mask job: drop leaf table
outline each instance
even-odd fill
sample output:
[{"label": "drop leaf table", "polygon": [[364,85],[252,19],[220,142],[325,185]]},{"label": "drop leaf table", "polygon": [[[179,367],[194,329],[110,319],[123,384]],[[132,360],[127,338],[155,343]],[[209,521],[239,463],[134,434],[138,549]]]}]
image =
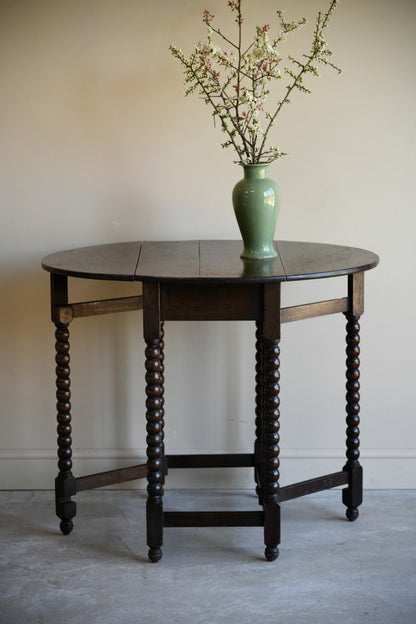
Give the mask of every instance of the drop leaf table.
[{"label": "drop leaf table", "polygon": [[[362,468],[359,461],[359,319],[364,310],[364,272],[376,266],[379,257],[366,250],[336,245],[280,241],[276,243],[277,257],[269,260],[242,260],[240,241],[210,241],[160,242],[131,242],[103,245],[58,252],[43,258],[42,267],[50,273],[52,320],[56,327],[56,381],[59,473],[55,481],[56,510],[62,532],[67,535],[72,529],[77,505],[71,498],[81,491],[142,478],[147,478],[147,540],[150,560],[155,563],[162,558],[163,527],[228,526],[263,526],[266,560],[273,561],[278,557],[280,538],[280,504],[287,500],[335,487],[343,486],[342,497],[348,520],[356,520],[362,499]],[[179,321],[253,321],[256,327],[256,358],[253,367],[256,398],[253,407],[253,453],[171,455],[165,452],[164,435],[164,322]],[[145,350],[147,461],[142,464],[91,475],[75,477],[72,472],[69,325],[75,318],[142,309]],[[281,324],[330,314],[344,314],[346,318],[346,462],[340,471],[279,488],[279,348]],[[248,511],[163,511],[163,489],[169,468],[252,467],[259,508]],[[346,281],[345,297],[281,308],[281,287],[289,288],[291,282],[337,277]],[[136,282],[141,293],[134,296],[71,303],[68,294],[68,278]]]}]

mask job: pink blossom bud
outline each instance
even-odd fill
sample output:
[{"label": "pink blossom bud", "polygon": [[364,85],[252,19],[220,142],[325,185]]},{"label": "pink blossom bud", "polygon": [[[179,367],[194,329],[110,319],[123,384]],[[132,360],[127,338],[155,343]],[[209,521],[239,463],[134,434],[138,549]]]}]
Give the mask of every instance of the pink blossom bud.
[{"label": "pink blossom bud", "polygon": [[204,10],[203,15],[203,23],[204,21],[207,25],[208,24],[212,21],[215,16],[216,15],[212,14],[209,10]]}]

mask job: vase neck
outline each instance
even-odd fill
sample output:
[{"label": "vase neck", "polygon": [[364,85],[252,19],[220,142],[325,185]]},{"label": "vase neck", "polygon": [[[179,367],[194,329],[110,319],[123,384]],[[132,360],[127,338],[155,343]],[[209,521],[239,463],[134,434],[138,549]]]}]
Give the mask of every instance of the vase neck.
[{"label": "vase neck", "polygon": [[244,172],[244,177],[247,179],[253,179],[266,178],[267,176],[268,163],[260,163],[256,164],[243,164]]}]

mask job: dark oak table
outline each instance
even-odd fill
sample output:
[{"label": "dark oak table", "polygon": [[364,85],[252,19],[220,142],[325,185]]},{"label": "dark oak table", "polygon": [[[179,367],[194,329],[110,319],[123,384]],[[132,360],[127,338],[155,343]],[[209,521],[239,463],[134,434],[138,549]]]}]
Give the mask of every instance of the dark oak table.
[{"label": "dark oak table", "polygon": [[[265,557],[271,561],[277,558],[280,539],[280,504],[284,501],[322,490],[345,485],[342,494],[348,520],[356,520],[362,499],[362,468],[359,461],[359,318],[364,310],[364,272],[376,266],[379,258],[369,251],[334,245],[283,241],[276,243],[277,257],[270,260],[241,260],[241,241],[211,241],[161,242],[132,242],[103,245],[59,252],[44,258],[41,267],[50,272],[52,319],[56,326],[56,369],[59,473],[55,481],[56,510],[62,532],[67,535],[73,528],[72,518],[76,515],[76,504],[72,499],[76,492],[147,477],[147,540],[150,560],[156,563],[162,556],[163,527],[216,526],[264,526]],[[182,455],[164,454],[164,321],[189,321],[219,320],[226,321],[249,320],[256,323],[256,388],[254,452],[240,454]],[[77,478],[72,474],[69,332],[69,325],[74,318],[143,309],[143,328],[145,343],[147,447],[147,463]],[[327,315],[342,312],[346,317],[346,424],[346,462],[341,471],[279,488],[279,347],[281,323]],[[169,468],[247,467],[254,467],[254,477],[260,510],[236,511],[167,512],[163,510],[163,486]],[[346,276],[346,297],[281,308],[281,284],[294,281]],[[70,302],[68,298],[68,277],[142,282],[142,295],[85,302]]]}]

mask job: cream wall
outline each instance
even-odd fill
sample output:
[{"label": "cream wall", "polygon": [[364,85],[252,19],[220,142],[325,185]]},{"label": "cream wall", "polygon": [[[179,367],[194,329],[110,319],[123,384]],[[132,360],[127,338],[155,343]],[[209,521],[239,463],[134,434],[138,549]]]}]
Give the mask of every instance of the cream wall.
[{"label": "cream wall", "polygon": [[[219,131],[212,128],[209,112],[196,98],[184,100],[180,69],[167,48],[172,41],[187,51],[202,34],[201,13],[208,6],[220,17],[227,12],[225,0],[35,0],[0,0],[0,206],[2,210],[0,284],[1,307],[0,488],[50,488],[56,473],[53,327],[49,320],[49,278],[40,268],[41,258],[52,251],[85,245],[139,239],[238,238],[230,198],[231,188],[241,175],[232,153],[221,150]],[[312,96],[299,95],[282,116],[276,140],[291,155],[270,167],[283,195],[278,238],[337,243],[364,247],[380,253],[381,266],[367,274],[366,313],[362,320],[362,453],[366,487],[416,487],[416,424],[414,403],[415,215],[415,37],[416,3],[412,0],[343,0],[327,34],[343,76],[328,71],[312,85]],[[253,328],[251,324],[170,324],[166,326],[167,435],[170,452],[244,451],[252,448],[254,391],[253,370]],[[74,321],[71,340],[75,473],[108,469],[145,455],[144,416],[143,345],[140,313]],[[282,484],[341,468],[344,453],[344,321],[341,316],[284,325],[281,348]],[[247,25],[269,22],[278,5],[294,18],[310,17],[327,3],[323,0],[247,0]],[[188,485],[251,487],[252,475],[244,470],[232,473],[170,474],[171,485]],[[344,294],[344,280],[284,286],[284,303]],[[133,291],[131,287],[80,282],[73,285],[72,296],[82,298]]]}]

